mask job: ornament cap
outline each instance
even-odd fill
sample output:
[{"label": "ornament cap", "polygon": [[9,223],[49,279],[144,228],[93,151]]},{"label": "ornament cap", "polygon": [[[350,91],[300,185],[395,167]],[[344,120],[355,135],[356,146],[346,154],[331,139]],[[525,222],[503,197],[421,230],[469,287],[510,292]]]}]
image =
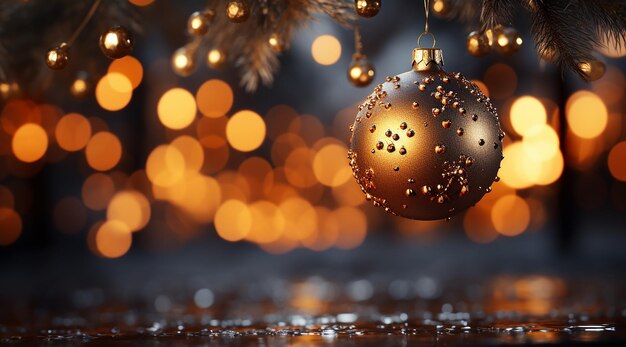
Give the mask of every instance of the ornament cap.
[{"label": "ornament cap", "polygon": [[444,63],[442,50],[438,48],[414,48],[412,56],[412,66],[413,70],[418,71],[427,71],[440,70]]}]

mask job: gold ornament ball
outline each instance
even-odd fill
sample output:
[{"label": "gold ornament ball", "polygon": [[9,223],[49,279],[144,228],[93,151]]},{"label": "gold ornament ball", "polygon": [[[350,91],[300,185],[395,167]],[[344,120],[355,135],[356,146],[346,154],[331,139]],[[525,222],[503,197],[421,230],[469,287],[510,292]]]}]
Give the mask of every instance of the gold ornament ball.
[{"label": "gold ornament ball", "polygon": [[579,67],[587,81],[595,81],[603,77],[606,71],[606,65],[601,61],[593,59],[587,62],[583,62],[579,64]]},{"label": "gold ornament ball", "polygon": [[358,15],[368,18],[374,17],[380,10],[382,4],[382,0],[355,0],[355,9]]},{"label": "gold ornament ball", "polygon": [[361,104],[353,126],[348,156],[354,176],[368,200],[390,213],[412,219],[425,220],[445,219],[474,205],[490,190],[499,169],[502,158],[502,141],[504,137],[495,108],[477,86],[458,73],[448,73],[441,69],[442,58],[439,49],[415,49],[413,70],[392,77],[388,76],[385,82],[376,86],[372,94]]},{"label": "gold ornament ball", "polygon": [[196,61],[195,52],[187,47],[181,47],[174,52],[171,59],[171,63],[173,71],[180,76],[184,77],[188,76],[194,72],[196,68]]},{"label": "gold ornament ball", "polygon": [[372,82],[375,75],[375,70],[372,64],[367,61],[367,59],[362,57],[363,58],[354,59],[351,63],[348,70],[348,78],[350,82],[354,85],[358,87],[364,87],[368,85]]},{"label": "gold ornament ball", "polygon": [[219,69],[223,67],[227,59],[227,57],[226,53],[222,50],[218,48],[212,48],[207,54],[207,66],[213,69]]},{"label": "gold ornament ball", "polygon": [[50,69],[57,70],[63,69],[67,64],[69,59],[68,50],[68,45],[65,43],[63,43],[58,46],[47,51],[45,60],[47,65]]},{"label": "gold ornament ball", "polygon": [[227,4],[226,11],[226,15],[230,21],[236,23],[240,23],[244,22],[249,18],[250,14],[250,8],[244,0],[235,0],[231,1]]},{"label": "gold ornament ball", "polygon": [[287,45],[285,41],[281,35],[277,33],[273,33],[269,36],[268,40],[268,44],[275,52],[279,53],[283,52],[286,48]]},{"label": "gold ornament ball", "polygon": [[206,11],[198,11],[191,14],[187,22],[187,30],[190,35],[197,36],[201,36],[207,33],[211,20],[215,14],[212,11],[208,10]]},{"label": "gold ornament ball", "polygon": [[517,52],[521,48],[523,41],[519,33],[516,29],[509,27],[504,28],[499,32],[494,32],[494,43],[498,51],[502,54],[506,55],[511,54]]},{"label": "gold ornament ball", "polygon": [[432,12],[438,16],[443,17],[447,16],[450,12],[452,6],[449,2],[449,0],[435,0],[432,4]]},{"label": "gold ornament ball", "polygon": [[111,59],[119,59],[129,54],[134,49],[134,39],[132,33],[122,26],[114,26],[105,31],[100,37],[99,44],[104,55]]},{"label": "gold ornament ball", "polygon": [[491,48],[489,44],[489,40],[487,36],[483,33],[476,31],[472,31],[468,36],[466,42],[466,46],[467,52],[471,55],[476,57],[483,56],[489,53]]}]

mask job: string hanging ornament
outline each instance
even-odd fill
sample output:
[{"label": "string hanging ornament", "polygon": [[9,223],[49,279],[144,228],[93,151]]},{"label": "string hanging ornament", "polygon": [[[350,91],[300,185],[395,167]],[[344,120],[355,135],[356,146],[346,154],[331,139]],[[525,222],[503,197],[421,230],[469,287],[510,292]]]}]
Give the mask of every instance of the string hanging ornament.
[{"label": "string hanging ornament", "polygon": [[354,85],[358,87],[364,87],[368,85],[373,81],[375,74],[374,66],[370,63],[363,51],[362,38],[358,26],[355,26],[354,32],[355,40],[355,52],[352,57],[352,61],[348,69],[348,80]]},{"label": "string hanging ornament", "polygon": [[[352,133],[348,158],[355,178],[366,198],[389,213],[413,219],[426,220],[447,219],[477,203],[491,188],[492,183],[498,180],[497,175],[502,158],[502,141],[504,137],[495,107],[476,85],[459,73],[449,73],[443,70],[443,55],[441,49],[436,48],[436,39],[428,28],[429,0],[424,0],[425,16],[425,31],[420,34],[412,54],[412,70],[393,76],[387,76],[384,82],[376,86],[373,91],[358,108],[357,116],[351,128]],[[423,48],[420,41],[427,36],[432,37],[433,43],[431,48]]]}]

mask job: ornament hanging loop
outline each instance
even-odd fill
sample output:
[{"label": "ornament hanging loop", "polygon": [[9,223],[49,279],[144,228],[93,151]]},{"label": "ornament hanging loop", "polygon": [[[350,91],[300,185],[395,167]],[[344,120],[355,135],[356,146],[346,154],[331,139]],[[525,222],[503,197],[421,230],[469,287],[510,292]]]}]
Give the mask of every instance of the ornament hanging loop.
[{"label": "ornament hanging loop", "polygon": [[436,40],[435,35],[427,31],[426,31],[424,32],[423,32],[418,36],[417,43],[418,48],[422,48],[421,43],[421,41],[422,37],[430,35],[432,37],[433,41],[431,48],[435,48],[436,44]]}]

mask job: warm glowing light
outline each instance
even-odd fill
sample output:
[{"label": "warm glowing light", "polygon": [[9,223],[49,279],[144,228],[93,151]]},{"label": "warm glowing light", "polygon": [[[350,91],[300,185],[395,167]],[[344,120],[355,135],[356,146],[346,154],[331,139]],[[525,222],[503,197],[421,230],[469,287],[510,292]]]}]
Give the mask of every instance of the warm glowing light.
[{"label": "warm glowing light", "polygon": [[335,245],[336,242],[341,231],[339,228],[339,223],[335,219],[332,211],[324,207],[316,207],[315,210],[317,214],[318,225],[318,229],[308,237],[302,240],[301,241],[303,246],[316,251],[323,251]]},{"label": "warm glowing light", "polygon": [[57,142],[61,148],[67,151],[77,151],[83,149],[87,144],[91,137],[92,130],[91,125],[88,119],[81,115],[76,113],[70,113],[60,119],[56,126],[55,135]]},{"label": "warm glowing light", "polygon": [[230,86],[226,82],[216,79],[206,81],[200,86],[196,94],[196,99],[199,111],[205,116],[208,117],[215,118],[224,116],[231,108],[234,100],[233,92]]},{"label": "warm glowing light", "polygon": [[130,0],[128,1],[134,5],[141,7],[146,6],[151,4],[156,0]]},{"label": "warm glowing light", "polygon": [[308,237],[317,230],[317,214],[310,202],[299,197],[294,197],[285,200],[279,204],[279,208],[285,219],[285,237],[295,240],[302,240]]},{"label": "warm glowing light", "polygon": [[263,143],[266,133],[266,126],[264,121],[256,112],[249,110],[243,110],[234,114],[228,121],[226,129],[226,136],[229,143],[233,148],[239,151],[246,152],[252,151],[258,148]]},{"label": "warm glowing light", "polygon": [[606,127],[608,122],[608,114],[606,106],[599,96],[592,92],[582,90],[571,95],[567,102],[566,109],[566,116],[569,128],[576,135],[582,138],[594,138],[602,134]]},{"label": "warm glowing light", "polygon": [[155,185],[162,187],[170,187],[178,183],[184,176],[186,167],[185,158],[176,147],[167,145],[160,145],[153,150],[147,159],[146,168],[146,173],[150,181]]},{"label": "warm glowing light", "polygon": [[70,88],[70,90],[73,95],[80,96],[84,95],[87,91],[88,85],[86,80],[81,78],[76,78],[78,79],[75,79]]},{"label": "warm glowing light", "polygon": [[[101,78],[97,84],[95,92],[98,103],[103,109],[110,111],[117,111],[122,109],[127,106],[131,99],[133,87],[131,82],[128,77],[121,73],[116,72],[112,73],[108,73]],[[112,36],[117,37],[115,34],[110,34],[106,37]]]},{"label": "warm glowing light", "polygon": [[306,188],[311,187],[318,183],[313,170],[314,158],[314,152],[306,147],[300,147],[293,150],[288,156],[285,161],[285,165],[284,170],[287,181],[292,185],[299,188]]},{"label": "warm glowing light", "polygon": [[180,136],[171,142],[171,146],[177,149],[183,155],[185,162],[185,166],[187,170],[198,172],[201,168],[204,162],[204,151],[201,144],[193,137],[186,135],[182,135],[184,136]]},{"label": "warm glowing light", "polygon": [[529,164],[526,159],[527,158],[526,153],[521,142],[515,142],[503,148],[503,155],[505,159],[501,161],[501,167],[498,174],[504,184],[516,189],[522,189],[527,188],[533,185],[533,183],[527,174],[529,170],[533,170],[536,169]]},{"label": "warm glowing light", "polygon": [[164,93],[159,100],[157,108],[157,112],[160,120],[163,125],[168,128],[177,130],[185,128],[192,123],[196,116],[197,109],[196,102],[192,94],[186,90],[181,88],[173,88]]},{"label": "warm glowing light", "polygon": [[150,219],[151,213],[150,204],[147,199],[142,193],[135,191],[121,191],[114,195],[107,208],[107,218],[109,221],[114,220],[124,223],[130,231],[138,231],[146,226]]},{"label": "warm glowing light", "polygon": [[602,35],[600,39],[601,39],[601,44],[597,48],[604,56],[612,58],[621,58],[626,56],[626,42],[622,34],[617,41],[615,35]]},{"label": "warm glowing light", "polygon": [[163,188],[155,185],[153,188],[155,199],[167,200],[184,211],[186,215],[198,223],[207,223],[212,221],[216,211],[222,200],[222,188],[218,182],[214,178],[193,172],[187,172],[185,177],[172,186]]},{"label": "warm glowing light", "polygon": [[82,199],[84,203],[89,209],[97,211],[103,210],[107,207],[108,203],[115,193],[115,186],[112,178],[106,174],[98,173],[94,173],[87,178],[83,184],[81,192]]},{"label": "warm glowing light", "polygon": [[530,96],[523,96],[516,99],[511,106],[510,118],[513,129],[516,133],[523,136],[531,127],[545,124],[547,120],[547,115],[545,107],[537,98]]},{"label": "warm glowing light", "polygon": [[143,77],[143,67],[140,61],[133,57],[129,55],[127,56],[113,60],[109,66],[108,73],[118,73],[122,74],[127,77],[131,84],[133,89],[137,88],[141,82]]},{"label": "warm glowing light", "polygon": [[532,162],[531,165],[536,165],[538,170],[535,170],[535,175],[531,177],[534,184],[539,185],[548,185],[553,183],[557,181],[560,177],[563,171],[564,165],[564,161],[562,153],[558,150],[555,155],[547,161],[539,162]]},{"label": "warm glowing light", "polygon": [[277,241],[282,235],[285,230],[285,219],[278,207],[269,201],[262,200],[254,203],[249,207],[252,219],[252,224],[254,227],[250,229],[250,233],[246,237],[247,240],[258,243],[269,243]]},{"label": "warm glowing light", "polygon": [[15,133],[12,140],[12,149],[13,153],[18,160],[29,163],[34,162],[42,158],[46,152],[48,147],[48,137],[44,129],[40,125],[32,123],[27,123],[20,127]]},{"label": "warm glowing light", "polygon": [[537,124],[525,130],[525,135],[523,138],[522,144],[527,156],[537,161],[545,161],[554,157],[559,150],[559,139],[557,134],[552,127],[546,124]]},{"label": "warm glowing light", "polygon": [[226,56],[224,52],[219,49],[215,48],[212,48],[207,54],[207,63],[210,67],[214,68],[218,68],[222,66],[225,62],[226,60]]},{"label": "warm glowing light", "polygon": [[355,185],[353,180],[347,180],[343,185],[337,186],[332,187],[332,194],[336,202],[341,206],[354,206],[354,207],[362,205],[366,201],[362,192],[359,187],[359,184]]},{"label": "warm glowing light", "polygon": [[22,231],[22,221],[20,217],[13,209],[2,207],[0,210],[0,246],[6,246],[11,244],[15,242],[19,237]]},{"label": "warm glowing light", "polygon": [[618,143],[613,147],[609,153],[608,160],[608,166],[612,176],[616,179],[622,181],[626,181],[626,140]]},{"label": "warm glowing light", "polygon": [[109,258],[117,258],[122,256],[127,253],[131,246],[132,242],[132,236],[130,231],[126,224],[113,220],[106,222],[100,226],[96,233],[95,242],[96,240],[96,247],[100,255]]},{"label": "warm glowing light", "polygon": [[513,194],[509,194],[499,198],[494,205],[491,212],[491,219],[494,226],[499,233],[506,236],[515,236],[521,234],[528,227],[530,220],[530,210],[528,205],[525,200]]},{"label": "warm glowing light", "polygon": [[316,38],[313,42],[311,48],[311,52],[314,60],[318,63],[322,65],[331,65],[336,63],[339,59],[341,55],[341,45],[338,39],[331,35],[321,35]]},{"label": "warm glowing light", "polygon": [[225,240],[233,242],[243,240],[248,234],[252,226],[252,216],[246,204],[238,200],[228,200],[223,203],[216,212],[214,222],[216,230],[219,236]]},{"label": "warm glowing light", "polygon": [[351,207],[340,207],[340,208],[332,212],[333,217],[338,223],[340,232],[334,246],[341,249],[352,249],[362,244],[365,239],[367,232],[367,219],[363,211],[357,208]]},{"label": "warm glowing light", "polygon": [[67,197],[60,200],[56,205],[53,212],[53,219],[56,229],[65,233],[78,233],[85,225],[87,218],[86,209],[79,199],[74,197]]},{"label": "warm glowing light", "polygon": [[106,171],[111,169],[119,163],[122,155],[122,145],[118,138],[112,133],[103,131],[96,134],[89,141],[85,149],[86,158],[89,166],[98,171]]},{"label": "warm glowing light", "polygon": [[345,146],[337,144],[330,144],[325,146],[316,153],[313,162],[313,171],[319,182],[326,186],[335,187],[340,185],[351,179],[352,175],[350,168],[345,165],[344,157],[347,152],[347,148]]}]

